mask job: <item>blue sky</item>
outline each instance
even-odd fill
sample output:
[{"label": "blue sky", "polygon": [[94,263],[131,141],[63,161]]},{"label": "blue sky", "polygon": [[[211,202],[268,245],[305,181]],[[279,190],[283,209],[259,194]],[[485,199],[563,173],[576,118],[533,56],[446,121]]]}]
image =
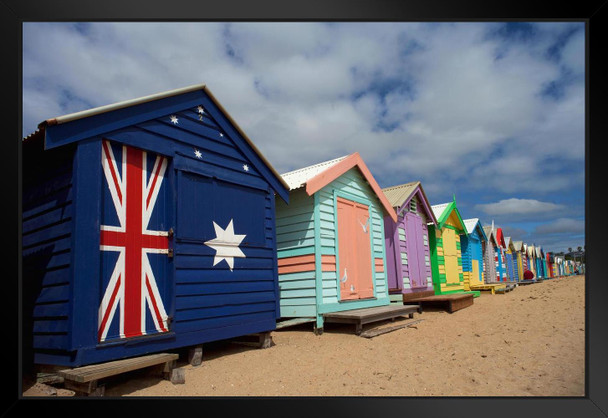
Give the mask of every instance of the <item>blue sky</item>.
[{"label": "blue sky", "polygon": [[584,202],[585,37],[584,24],[579,22],[440,22],[285,22],[136,22],[60,23],[26,22],[23,26],[23,136],[33,132],[43,119],[198,83],[205,83],[280,173],[358,151],[382,188],[420,179],[431,204],[445,203],[455,195],[463,219],[478,217],[485,226],[493,221],[514,239],[541,246],[547,251],[562,251],[584,245]]}]

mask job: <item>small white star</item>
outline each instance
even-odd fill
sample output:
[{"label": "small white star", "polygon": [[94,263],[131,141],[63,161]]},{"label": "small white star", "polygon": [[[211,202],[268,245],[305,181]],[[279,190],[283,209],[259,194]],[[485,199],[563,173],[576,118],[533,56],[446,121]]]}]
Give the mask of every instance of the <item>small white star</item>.
[{"label": "small white star", "polygon": [[247,172],[249,171],[249,168],[247,164],[244,164],[243,166],[243,170]]},{"label": "small white star", "polygon": [[202,152],[201,154],[200,150],[196,149],[194,151],[195,156],[200,159],[202,158]]},{"label": "small white star", "polygon": [[223,137],[223,133],[219,132],[221,133],[219,133],[220,137]]},{"label": "small white star", "polygon": [[178,124],[178,119],[175,115],[171,115],[170,118],[172,123],[174,124]]},{"label": "small white star", "polygon": [[204,112],[204,110],[202,106],[198,106],[197,109],[198,113],[203,114]]}]

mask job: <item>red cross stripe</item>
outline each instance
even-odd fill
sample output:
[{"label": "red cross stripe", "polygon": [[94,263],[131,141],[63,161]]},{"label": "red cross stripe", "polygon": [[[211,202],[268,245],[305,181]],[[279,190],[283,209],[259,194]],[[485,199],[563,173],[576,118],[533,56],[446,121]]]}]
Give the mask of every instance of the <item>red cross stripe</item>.
[{"label": "red cross stripe", "polygon": [[122,145],[122,169],[119,170],[109,142],[103,140],[102,164],[109,189],[119,220],[119,226],[101,225],[100,250],[105,251],[114,251],[120,253],[107,286],[99,309],[98,340],[105,341],[110,324],[119,306],[119,330],[121,338],[129,338],[146,334],[146,311],[150,311],[156,330],[160,332],[167,332],[167,317],[147,254],[152,253],[168,254],[168,231],[151,231],[147,228],[166,169],[168,159],[157,156],[149,182],[147,182],[146,151]]}]

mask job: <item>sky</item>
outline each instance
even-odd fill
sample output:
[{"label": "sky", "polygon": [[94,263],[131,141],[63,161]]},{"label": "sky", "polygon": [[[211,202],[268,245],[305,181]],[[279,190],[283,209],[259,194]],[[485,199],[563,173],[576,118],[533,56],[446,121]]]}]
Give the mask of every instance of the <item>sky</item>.
[{"label": "sky", "polygon": [[432,206],[456,199],[462,219],[479,218],[484,226],[493,223],[513,239],[556,252],[585,245],[585,28],[582,22],[76,22],[24,22],[23,27],[23,137],[35,131],[40,121],[61,115],[204,82],[279,174],[358,151],[381,188],[420,180]]}]

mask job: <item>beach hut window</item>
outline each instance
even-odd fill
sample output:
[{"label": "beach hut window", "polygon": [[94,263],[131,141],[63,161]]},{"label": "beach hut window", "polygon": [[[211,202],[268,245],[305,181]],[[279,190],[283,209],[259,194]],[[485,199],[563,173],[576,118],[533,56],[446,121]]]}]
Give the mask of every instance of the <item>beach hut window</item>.
[{"label": "beach hut window", "polygon": [[423,236],[423,240],[424,246],[427,246],[428,248],[428,238],[427,234],[424,234]]},{"label": "beach hut window", "polygon": [[400,240],[404,241],[406,240],[406,236],[405,229],[401,227],[398,228],[399,234],[399,236]]},{"label": "beach hut window", "polygon": [[416,213],[417,209],[417,202],[413,198],[410,202],[410,212]]}]

